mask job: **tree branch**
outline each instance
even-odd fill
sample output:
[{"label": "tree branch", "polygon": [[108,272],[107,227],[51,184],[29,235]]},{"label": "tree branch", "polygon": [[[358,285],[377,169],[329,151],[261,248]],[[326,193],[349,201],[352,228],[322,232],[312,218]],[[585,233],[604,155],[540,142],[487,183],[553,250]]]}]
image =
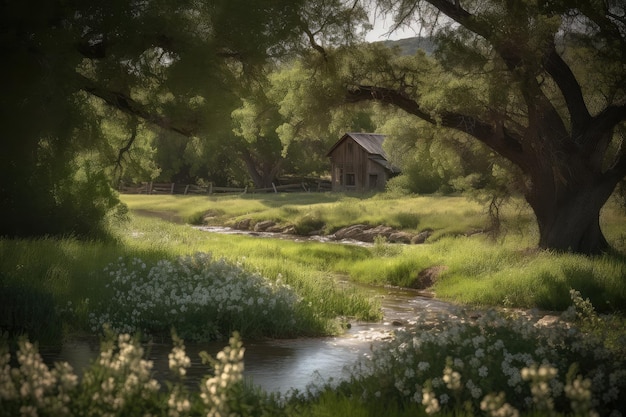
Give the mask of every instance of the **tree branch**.
[{"label": "tree branch", "polygon": [[324,60],[324,61],[328,61],[328,58],[326,50],[320,45],[319,45],[315,39],[314,35],[304,21],[300,20],[299,25],[300,27],[307,36],[310,44],[312,48],[313,48],[321,54]]},{"label": "tree branch", "polygon": [[137,124],[135,123],[134,122],[131,131],[131,135],[127,142],[123,147],[119,149],[118,154],[117,160],[115,162],[116,166],[118,166],[121,170],[122,166],[122,161],[123,155],[129,151],[135,140],[137,136]]},{"label": "tree branch", "polygon": [[370,100],[378,101],[396,106],[411,114],[416,116],[433,125],[439,125],[466,133],[480,141],[502,156],[519,166],[526,171],[527,165],[523,153],[521,138],[501,126],[497,129],[491,124],[480,120],[472,116],[451,112],[442,112],[437,119],[421,109],[418,103],[404,94],[395,90],[381,87],[361,85],[349,88],[346,97],[346,102],[351,103]]},{"label": "tree branch", "polygon": [[578,82],[570,68],[558,53],[553,42],[544,64],[546,70],[556,83],[565,99],[570,115],[572,130],[572,136],[576,139],[577,132],[580,132],[583,126],[589,121],[591,117],[583,98],[582,90]]},{"label": "tree branch", "polygon": [[77,74],[80,82],[80,89],[103,100],[111,106],[127,114],[138,117],[152,124],[167,130],[175,132],[187,137],[191,137],[196,133],[197,127],[185,127],[176,125],[169,118],[148,111],[142,104],[137,102],[124,93],[108,90],[98,85],[87,77]]},{"label": "tree branch", "polygon": [[[626,119],[626,104],[619,106],[610,106],[593,118],[582,134],[582,146],[579,152],[584,155],[588,155],[591,163],[600,171],[604,161],[606,152],[613,139],[614,131],[615,126]],[[615,162],[614,167],[619,166],[621,162]],[[622,176],[626,175],[626,171],[623,171]],[[622,159],[626,159],[626,156],[622,155]],[[625,160],[621,164],[626,164]]]}]

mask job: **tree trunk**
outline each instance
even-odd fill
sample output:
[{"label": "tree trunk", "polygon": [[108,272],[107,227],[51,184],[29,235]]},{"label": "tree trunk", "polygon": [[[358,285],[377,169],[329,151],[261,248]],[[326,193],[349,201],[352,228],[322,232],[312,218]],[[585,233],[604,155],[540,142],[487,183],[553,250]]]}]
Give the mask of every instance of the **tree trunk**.
[{"label": "tree trunk", "polygon": [[578,187],[574,185],[560,186],[544,179],[543,182],[536,183],[532,190],[525,196],[536,216],[539,228],[539,247],[544,249],[585,254],[598,254],[604,252],[610,247],[600,227],[600,211],[610,196],[614,187],[613,181],[594,181]]},{"label": "tree trunk", "polygon": [[271,187],[279,171],[282,164],[282,159],[274,160],[267,158],[259,163],[258,158],[254,158],[247,149],[242,149],[240,152],[241,157],[246,165],[249,174],[256,188],[267,188]]}]

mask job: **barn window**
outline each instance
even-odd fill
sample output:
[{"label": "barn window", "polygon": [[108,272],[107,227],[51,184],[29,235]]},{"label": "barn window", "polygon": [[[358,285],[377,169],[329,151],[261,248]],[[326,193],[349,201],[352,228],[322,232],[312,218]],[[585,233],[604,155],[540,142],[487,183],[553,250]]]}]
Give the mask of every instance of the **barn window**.
[{"label": "barn window", "polygon": [[353,173],[347,173],[346,176],[346,186],[354,186],[356,185],[355,178],[355,174]]}]

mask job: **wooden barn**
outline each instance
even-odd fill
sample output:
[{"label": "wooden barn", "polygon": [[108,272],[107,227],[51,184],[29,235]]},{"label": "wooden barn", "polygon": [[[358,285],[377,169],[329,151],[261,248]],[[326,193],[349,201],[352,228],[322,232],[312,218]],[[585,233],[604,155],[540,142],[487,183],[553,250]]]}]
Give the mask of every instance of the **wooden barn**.
[{"label": "wooden barn", "polygon": [[399,173],[399,169],[388,162],[386,154],[383,149],[384,135],[371,133],[347,133],[326,153],[331,162],[332,191],[353,191],[384,190],[387,180]]}]

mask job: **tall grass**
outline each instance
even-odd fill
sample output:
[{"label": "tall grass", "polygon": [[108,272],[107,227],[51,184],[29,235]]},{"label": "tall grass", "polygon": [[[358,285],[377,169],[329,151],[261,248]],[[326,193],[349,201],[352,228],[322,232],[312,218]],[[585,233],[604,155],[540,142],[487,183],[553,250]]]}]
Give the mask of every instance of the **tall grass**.
[{"label": "tall grass", "polygon": [[[73,239],[0,240],[0,270],[2,279],[0,286],[5,294],[9,288],[20,288],[21,293],[32,294],[30,299],[22,297],[14,307],[22,309],[40,302],[33,292],[28,292],[27,288],[37,288],[50,295],[54,301],[54,311],[59,313],[68,331],[92,332],[89,316],[98,305],[105,305],[115,296],[109,275],[105,270],[108,264],[141,259],[146,265],[155,265],[162,260],[174,261],[177,257],[200,252],[212,253],[214,258],[223,258],[231,264],[239,263],[242,268],[273,280],[279,278],[297,292],[306,308],[300,310],[308,317],[301,317],[298,331],[290,331],[290,335],[303,334],[311,335],[334,334],[340,331],[341,317],[351,317],[363,320],[377,320],[380,316],[377,304],[356,288],[347,289],[339,285],[328,273],[324,253],[330,258],[341,255],[319,243],[306,243],[261,241],[249,237],[208,234],[185,225],[176,224],[156,218],[132,217],[131,222],[118,225],[119,242],[86,242]],[[28,332],[31,338],[39,339],[42,335],[33,328],[14,329]],[[263,335],[280,334],[268,328]],[[210,318],[197,317],[197,320],[210,322]],[[311,253],[303,245],[311,246]],[[275,326],[281,326],[278,319]]]},{"label": "tall grass", "polygon": [[432,287],[438,298],[474,306],[507,306],[561,310],[568,306],[570,288],[577,289],[601,311],[624,311],[626,303],[626,261],[619,251],[626,252],[626,224],[623,213],[610,205],[603,211],[602,224],[617,252],[592,258],[568,254],[558,254],[531,249],[536,241],[536,227],[523,205],[505,207],[503,211],[505,234],[495,241],[486,234],[466,235],[488,224],[484,208],[462,197],[363,198],[336,194],[302,194],[292,195],[233,196],[211,197],[153,196],[122,196],[133,211],[157,213],[166,218],[181,218],[199,213],[208,213],[226,223],[248,216],[261,220],[271,218],[284,223],[292,222],[319,226],[323,222],[326,233],[353,223],[384,224],[411,231],[431,229],[434,233],[425,245],[391,245],[381,241],[372,247],[362,247],[205,233],[187,225],[152,217],[133,215],[130,222],[116,224],[113,231],[119,241],[89,242],[72,239],[0,240],[0,286],[36,296],[32,289],[51,295],[68,330],[88,329],[88,315],[94,303],[112,296],[103,272],[105,266],[121,257],[125,259],[139,258],[151,264],[199,252],[210,252],[215,257],[238,263],[246,270],[273,280],[280,276],[314,307],[314,315],[327,333],[337,331],[335,317],[343,316],[372,321],[378,317],[377,306],[356,290],[341,287],[333,277],[340,275],[362,283],[412,286],[421,272],[432,267],[444,266]]}]

